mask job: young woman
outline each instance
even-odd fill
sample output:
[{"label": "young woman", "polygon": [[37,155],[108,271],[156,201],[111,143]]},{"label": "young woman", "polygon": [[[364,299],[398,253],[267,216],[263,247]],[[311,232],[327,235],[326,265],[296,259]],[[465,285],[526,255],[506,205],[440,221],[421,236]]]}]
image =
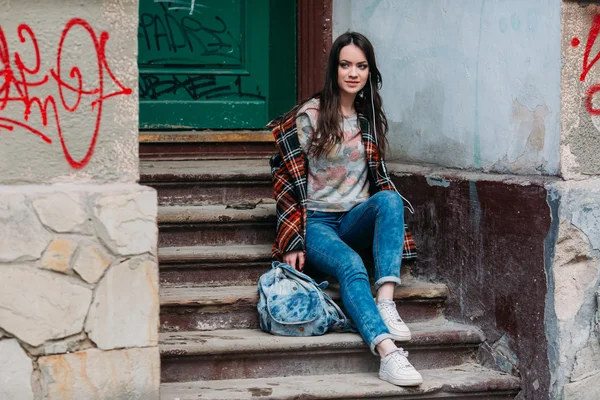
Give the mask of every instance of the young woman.
[{"label": "young woman", "polygon": [[[411,340],[410,331],[397,312],[393,297],[395,287],[400,284],[401,259],[413,257],[414,244],[409,236],[405,238],[403,202],[392,183],[383,161],[386,144],[387,121],[382,109],[382,102],[379,94],[382,78],[377,66],[373,47],[365,36],[354,32],[347,32],[336,39],[332,46],[323,89],[309,100],[302,102],[281,118],[271,123],[279,152],[271,160],[278,217],[276,241],[273,246],[273,257],[303,271],[305,261],[314,268],[338,279],[345,309],[373,353],[381,357],[379,378],[400,386],[414,386],[422,383],[422,377],[407,360],[408,353],[395,346],[394,340]],[[374,250],[376,300],[372,297],[367,270],[357,252],[370,247]]]}]

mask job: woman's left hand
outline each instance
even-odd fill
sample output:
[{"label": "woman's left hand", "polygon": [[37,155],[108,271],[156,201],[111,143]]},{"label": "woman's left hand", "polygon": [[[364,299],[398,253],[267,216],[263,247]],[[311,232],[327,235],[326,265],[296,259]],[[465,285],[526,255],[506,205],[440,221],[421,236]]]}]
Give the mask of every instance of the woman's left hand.
[{"label": "woman's left hand", "polygon": [[295,269],[299,271],[302,271],[304,267],[304,253],[301,249],[300,251],[293,251],[283,254],[283,262],[291,266]]}]

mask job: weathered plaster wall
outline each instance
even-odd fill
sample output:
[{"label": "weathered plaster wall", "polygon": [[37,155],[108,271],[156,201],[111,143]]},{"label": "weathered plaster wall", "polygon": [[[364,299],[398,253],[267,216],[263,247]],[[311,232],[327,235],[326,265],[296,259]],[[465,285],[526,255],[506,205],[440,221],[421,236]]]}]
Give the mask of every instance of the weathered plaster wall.
[{"label": "weathered plaster wall", "polygon": [[158,342],[157,204],[155,190],[138,185],[138,153],[137,37],[138,1],[132,0],[58,1],[0,0],[0,271],[0,399],[51,400],[158,399],[160,380]]},{"label": "weathered plaster wall", "polygon": [[597,294],[600,287],[600,179],[572,181],[556,183],[550,187],[549,202],[557,204],[555,217],[558,228],[550,278],[554,287],[552,303],[554,307],[549,309],[546,317],[547,337],[556,356],[552,361],[552,390],[553,398],[569,400],[582,400],[600,398],[600,332],[597,318],[599,307]]},{"label": "weathered plaster wall", "polygon": [[549,290],[545,268],[546,244],[553,225],[545,184],[557,180],[553,177],[502,175],[469,172],[431,167],[409,166],[390,163],[396,186],[409,197],[415,208],[415,215],[407,213],[407,223],[415,237],[419,257],[416,264],[411,266],[411,271],[422,278],[446,282],[451,293],[445,304],[445,316],[481,327],[487,337],[479,352],[479,361],[485,365],[519,375],[522,379],[520,399],[548,399],[551,382],[551,366],[548,354],[550,340],[545,337],[546,300]]},{"label": "weathered plaster wall", "polygon": [[137,0],[96,0],[92,1],[52,0],[42,3],[32,0],[5,0],[0,3],[0,75],[0,184],[47,183],[82,181],[107,182],[111,181],[134,182],[138,179],[138,151],[137,40]]},{"label": "weathered plaster wall", "polygon": [[391,158],[413,163],[429,163],[447,167],[474,168],[505,173],[532,174],[557,174],[559,170],[560,106],[560,0],[464,0],[460,1],[444,0],[334,0],[333,19],[334,37],[349,29],[364,33],[375,44],[379,67],[382,71],[384,104],[390,125]]},{"label": "weathered plaster wall", "polygon": [[[417,207],[417,216],[408,216],[422,255],[414,270],[429,277],[446,279],[454,292],[448,306],[455,317],[481,324],[489,338],[481,356],[501,368],[517,371],[523,379],[522,399],[600,399],[599,295],[600,291],[600,86],[600,6],[587,1],[533,0],[466,0],[461,2],[437,0],[340,0],[334,2],[334,37],[349,29],[363,32],[374,42],[384,78],[383,95],[391,129],[392,158],[429,167],[407,166],[396,167],[400,189]],[[479,174],[459,171],[468,167],[507,175]],[[536,174],[560,176],[536,178]]]},{"label": "weathered plaster wall", "polygon": [[557,226],[556,241],[549,278],[554,288],[547,314],[547,334],[556,357],[553,361],[552,388],[552,398],[574,400],[600,398],[600,333],[598,324],[600,279],[600,161],[600,104],[598,98],[600,71],[596,65],[599,57],[600,47],[597,38],[600,28],[600,6],[582,2],[569,1],[562,4],[562,130],[560,146],[561,164],[561,174],[566,181],[551,186],[549,201],[556,203],[555,217]]}]

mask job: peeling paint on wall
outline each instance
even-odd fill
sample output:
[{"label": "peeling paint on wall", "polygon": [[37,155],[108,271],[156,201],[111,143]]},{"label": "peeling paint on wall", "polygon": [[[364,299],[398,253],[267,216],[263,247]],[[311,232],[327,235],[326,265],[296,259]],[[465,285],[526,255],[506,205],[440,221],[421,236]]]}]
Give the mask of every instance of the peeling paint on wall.
[{"label": "peeling paint on wall", "polygon": [[[413,1],[408,0],[382,1],[334,0],[333,24],[335,36],[349,29],[365,33],[374,44],[384,82],[382,90],[386,112],[390,125],[391,158],[412,163],[426,163],[446,167],[476,169],[505,173],[557,175],[559,169],[560,111],[560,40],[560,0],[506,0],[501,2],[485,0],[458,2],[443,0]],[[523,121],[515,122],[513,113],[515,100],[534,115],[518,115]]]}]

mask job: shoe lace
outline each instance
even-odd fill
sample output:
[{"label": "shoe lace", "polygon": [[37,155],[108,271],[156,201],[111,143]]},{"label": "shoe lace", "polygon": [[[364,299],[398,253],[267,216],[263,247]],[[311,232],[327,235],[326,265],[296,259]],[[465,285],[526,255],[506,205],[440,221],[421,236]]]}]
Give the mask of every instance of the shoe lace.
[{"label": "shoe lace", "polygon": [[398,363],[398,365],[404,368],[412,366],[408,360],[407,358],[409,354],[407,350],[406,352],[403,348],[399,348],[391,353],[390,352],[391,357]]},{"label": "shoe lace", "polygon": [[383,305],[382,306],[385,311],[393,321],[403,322],[403,321],[399,315],[396,308],[396,304],[393,302],[385,302],[381,304]]}]

